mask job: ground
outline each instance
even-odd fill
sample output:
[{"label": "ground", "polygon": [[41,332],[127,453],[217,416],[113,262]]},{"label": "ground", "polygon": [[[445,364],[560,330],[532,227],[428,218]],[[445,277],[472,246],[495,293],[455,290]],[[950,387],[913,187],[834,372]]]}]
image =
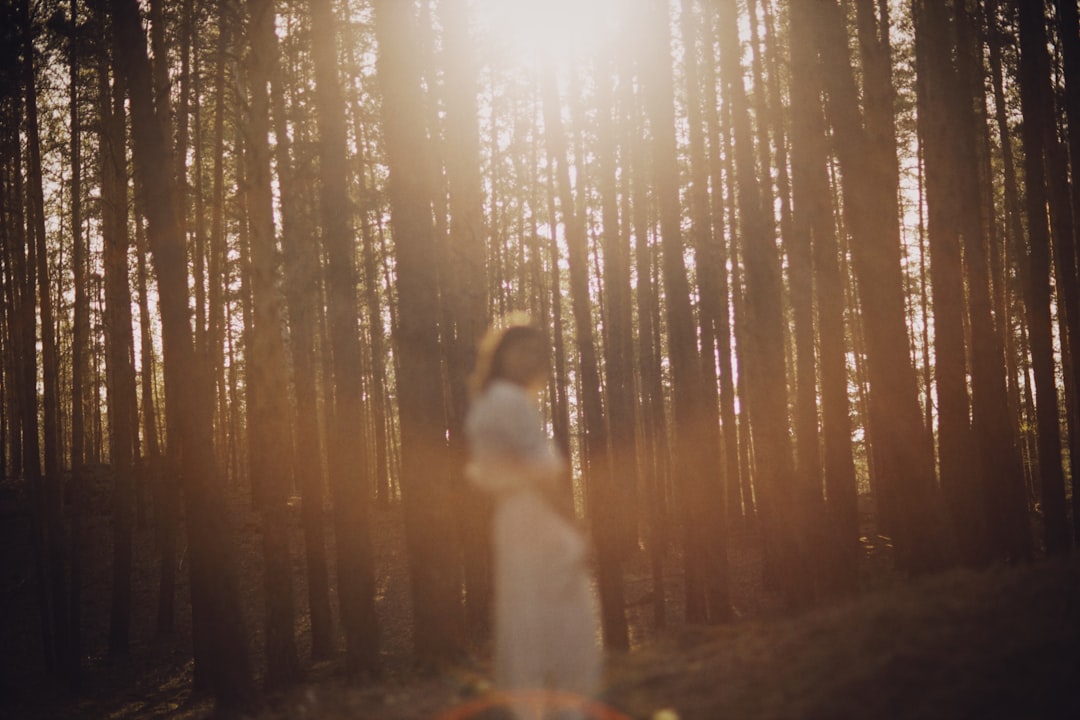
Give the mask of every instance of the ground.
[{"label": "ground", "polygon": [[[1080,717],[1080,563],[1075,559],[949,573],[913,582],[892,573],[887,541],[870,534],[864,539],[863,588],[858,596],[797,615],[786,615],[760,581],[759,538],[745,529],[734,535],[731,549],[733,601],[739,617],[732,625],[710,628],[687,626],[681,619],[680,576],[672,574],[665,585],[670,625],[660,632],[651,624],[651,584],[643,557],[631,558],[626,577],[633,649],[627,655],[609,656],[604,705],[630,718],[680,719],[751,718],[833,718]],[[154,630],[156,576],[152,530],[138,530],[132,656],[124,661],[109,660],[104,653],[107,632],[110,540],[107,481],[94,484],[83,548],[84,647],[88,650],[83,690],[76,697],[43,677],[27,539],[29,526],[24,499],[10,482],[0,487],[0,718],[183,718],[194,720],[213,716],[212,703],[192,693],[186,585],[178,589],[177,635],[159,639]],[[255,720],[294,718],[385,718],[389,720],[439,718],[464,705],[491,697],[486,687],[487,664],[482,657],[438,673],[421,674],[412,667],[409,596],[399,509],[376,509],[372,532],[379,559],[378,607],[382,624],[381,648],[385,672],[379,680],[353,686],[340,679],[340,657],[310,666],[303,685],[271,697],[245,715]],[[256,667],[261,662],[259,520],[242,494],[235,492],[230,500],[242,544],[242,579]],[[306,627],[299,627],[301,657],[307,657]],[[298,607],[303,607],[304,587],[297,586]],[[303,578],[301,553],[297,553],[297,576]]]}]

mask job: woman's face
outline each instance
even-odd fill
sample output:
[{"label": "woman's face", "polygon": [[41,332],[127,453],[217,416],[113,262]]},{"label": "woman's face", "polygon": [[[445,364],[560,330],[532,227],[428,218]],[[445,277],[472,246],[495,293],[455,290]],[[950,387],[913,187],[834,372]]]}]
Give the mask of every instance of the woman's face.
[{"label": "woman's face", "polygon": [[546,378],[547,370],[547,360],[544,346],[538,338],[525,338],[511,343],[504,348],[502,362],[503,375],[507,380],[526,387],[540,386]]}]

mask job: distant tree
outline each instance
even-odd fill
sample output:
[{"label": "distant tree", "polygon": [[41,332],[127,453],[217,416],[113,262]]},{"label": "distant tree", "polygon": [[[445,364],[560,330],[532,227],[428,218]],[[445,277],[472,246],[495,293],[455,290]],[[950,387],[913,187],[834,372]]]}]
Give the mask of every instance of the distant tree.
[{"label": "distant tree", "polygon": [[756,367],[749,379],[751,423],[754,429],[757,464],[755,482],[762,510],[766,543],[773,543],[780,583],[787,602],[797,606],[807,604],[813,598],[813,581],[808,565],[800,556],[800,537],[805,537],[808,515],[814,501],[809,489],[796,487],[788,418],[784,345],[786,341],[782,307],[780,266],[771,214],[762,205],[763,199],[754,159],[749,111],[738,54],[737,12],[734,0],[718,3],[717,21],[722,32],[720,62],[726,100],[731,104],[739,217],[739,228],[746,282],[746,315],[749,332],[746,360]]},{"label": "distant tree", "polygon": [[973,489],[970,500],[979,505],[984,514],[986,554],[1027,560],[1031,555],[1031,533],[1024,487],[1023,462],[1019,438],[1010,415],[1005,361],[1006,347],[993,316],[992,277],[995,242],[994,224],[986,220],[992,209],[993,188],[989,174],[989,128],[985,114],[985,74],[976,25],[979,19],[964,3],[955,5],[957,90],[950,98],[960,139],[956,147],[960,186],[961,234],[963,239],[970,333],[971,404],[974,451],[978,453],[983,487]]},{"label": "distant tree", "polygon": [[722,127],[718,89],[718,72],[714,42],[704,42],[702,49],[701,71],[703,87],[702,100],[707,132],[709,194],[710,245],[701,266],[703,272],[713,276],[716,283],[715,329],[718,371],[721,434],[723,438],[725,506],[728,520],[733,522],[742,519],[745,508],[749,513],[752,505],[749,497],[742,496],[739,476],[745,474],[745,468],[740,468],[740,447],[738,421],[735,411],[736,388],[733,368],[731,284],[727,267],[731,255],[725,232],[729,227],[725,220],[725,155],[721,150],[728,136],[727,129]]},{"label": "distant tree", "polygon": [[1057,141],[1048,136],[1054,125],[1051,119],[1053,107],[1049,84],[1050,70],[1046,47],[1045,10],[1041,3],[1020,3],[1019,8],[1020,63],[1019,68],[1021,109],[1024,119],[1022,134],[1024,147],[1025,201],[1028,234],[1027,281],[1026,297],[1032,361],[1037,395],[1036,404],[1041,501],[1044,515],[1044,540],[1046,552],[1051,555],[1067,552],[1071,544],[1071,531],[1067,521],[1062,463],[1058,394],[1055,377],[1050,308],[1051,239],[1047,219],[1047,154]]},{"label": "distant tree", "polygon": [[[120,656],[128,654],[133,603],[132,588],[133,554],[132,502],[134,472],[134,438],[138,431],[138,419],[128,397],[135,392],[135,372],[132,360],[133,340],[128,254],[130,242],[128,223],[127,161],[122,86],[117,78],[116,85],[122,92],[115,92],[111,82],[113,64],[106,45],[99,51],[97,61],[98,98],[97,103],[99,120],[98,139],[102,202],[102,225],[103,257],[106,302],[105,323],[106,362],[109,380],[107,387],[111,465],[114,474],[112,511],[113,519],[113,569],[109,635],[109,655]],[[105,5],[98,2],[94,17],[102,31],[107,29]]]},{"label": "distant tree", "polygon": [[566,238],[570,279],[571,307],[574,320],[576,346],[580,368],[581,414],[585,437],[582,458],[583,480],[588,492],[588,510],[593,523],[593,537],[597,546],[600,601],[605,643],[616,649],[628,649],[624,594],[618,545],[618,507],[613,485],[600,375],[591,315],[587,238],[584,220],[578,213],[571,182],[566,140],[560,113],[559,95],[553,70],[546,67],[541,81],[545,136],[553,172],[559,212]]},{"label": "distant tree", "polygon": [[288,534],[288,500],[292,485],[291,440],[288,419],[289,405],[280,302],[278,298],[278,258],[269,144],[270,118],[269,83],[276,70],[275,13],[273,0],[256,0],[248,4],[250,110],[244,154],[248,168],[251,239],[251,286],[253,310],[251,344],[247,346],[249,446],[253,452],[249,460],[253,485],[261,491],[255,500],[263,518],[262,530],[266,603],[266,650],[267,668],[263,683],[270,689],[286,686],[298,680],[300,671],[295,641],[295,621],[292,554]]},{"label": "distant tree", "polygon": [[[690,168],[689,203],[690,219],[689,240],[694,252],[695,278],[699,294],[697,319],[700,330],[701,362],[703,377],[703,391],[707,394],[708,426],[717,429],[717,435],[709,440],[708,445],[714,450],[713,462],[719,466],[723,449],[718,432],[720,425],[720,410],[717,362],[719,344],[729,340],[722,335],[720,316],[723,302],[721,298],[721,273],[727,270],[718,265],[709,197],[709,170],[702,105],[702,79],[698,59],[701,30],[705,30],[704,41],[711,46],[705,57],[706,62],[713,62],[711,47],[713,43],[708,21],[696,11],[692,0],[683,0],[680,9],[681,40],[686,49],[685,74]],[[705,72],[705,82],[716,82],[715,72]],[[711,100],[715,103],[715,89]]]},{"label": "distant tree", "polygon": [[[450,430],[453,482],[460,487],[464,462],[464,445],[461,427],[465,413],[467,378],[475,363],[476,351],[486,320],[487,300],[484,280],[485,260],[483,196],[477,94],[477,61],[469,31],[468,3],[463,0],[443,0],[439,15],[444,27],[446,102],[446,133],[444,150],[449,197],[449,239],[451,254],[449,271],[440,275],[440,283],[445,289],[443,302],[452,308],[453,329],[448,358],[452,424]],[[486,500],[481,493],[462,488],[465,497],[460,527],[463,541],[466,596],[466,628],[472,631],[484,626],[490,606],[491,585],[489,575],[489,527],[483,519]]]},{"label": "distant tree", "polygon": [[651,226],[647,194],[651,177],[648,160],[650,143],[644,136],[644,109],[632,79],[644,57],[639,49],[642,39],[639,34],[628,32],[619,64],[619,99],[623,108],[622,129],[626,149],[624,194],[630,205],[630,212],[624,216],[633,236],[633,265],[637,278],[633,299],[637,309],[637,341],[634,350],[635,369],[639,380],[639,419],[641,442],[641,508],[647,508],[641,521],[647,527],[647,541],[654,592],[653,617],[658,627],[664,627],[667,617],[664,588],[665,561],[669,540],[667,495],[670,477],[670,464],[660,362],[660,315],[657,284],[654,280],[656,252],[651,240]]},{"label": "distant tree", "polygon": [[[1012,308],[1013,296],[1025,292],[1023,251],[1021,247],[1024,235],[1012,136],[1009,129],[1004,89],[1002,50],[1003,32],[999,25],[997,0],[988,0],[985,10],[985,36],[994,104],[994,123],[998,136],[1002,168],[1001,179],[1004,217],[1001,248],[995,266],[991,268],[994,284],[994,306],[996,323],[1004,344],[1010,432],[1018,436],[1025,464],[1023,475],[1025,482],[1029,482],[1038,463],[1032,442],[1033,431],[1021,431],[1021,410],[1027,411],[1029,404],[1021,399],[1018,375],[1022,361],[1015,333]],[[1020,283],[1011,281],[1014,265],[1020,276]],[[1023,503],[1024,524],[1027,523],[1026,497]],[[1030,532],[1025,542],[1030,547]],[[1029,389],[1025,381],[1025,396]]]},{"label": "distant tree", "polygon": [[[1068,143],[1070,166],[1075,172],[1080,156],[1080,17],[1076,4],[1060,0],[1055,0],[1055,5],[1061,49],[1065,82],[1065,112],[1068,124]],[[1069,353],[1072,360],[1073,387],[1080,392],[1080,304],[1077,295],[1077,254],[1080,243],[1080,185],[1074,176],[1070,186],[1074,236],[1062,239],[1062,249],[1072,248],[1073,266],[1069,268],[1067,261],[1061,270],[1069,311]],[[1075,401],[1069,421],[1073,543],[1080,543],[1080,409]],[[1070,253],[1062,253],[1063,259]]]},{"label": "distant tree", "polygon": [[[882,131],[882,124],[891,124],[891,120],[880,117],[880,108],[868,110],[865,117],[858,105],[858,94],[847,43],[847,34],[840,6],[832,0],[820,4],[813,23],[824,81],[827,119],[833,130],[833,149],[840,163],[845,227],[851,238],[852,260],[864,322],[867,368],[870,387],[869,427],[873,449],[873,465],[884,506],[896,516],[894,534],[900,566],[909,572],[929,572],[946,566],[948,552],[932,457],[918,401],[917,381],[909,350],[902,278],[894,154],[887,149],[896,142]],[[893,92],[879,85],[891,82],[889,72],[868,73],[865,79],[868,93]]]},{"label": "distant tree", "polygon": [[964,316],[965,301],[961,246],[961,191],[960,134],[968,135],[971,130],[961,130],[951,99],[961,92],[953,60],[955,30],[945,4],[917,0],[913,7],[918,75],[919,136],[924,160],[934,326],[934,370],[938,417],[938,441],[941,485],[951,511],[959,543],[959,556],[966,564],[985,564],[986,533],[983,486],[972,443],[965,349]]},{"label": "distant tree", "polygon": [[42,145],[39,126],[37,76],[34,42],[34,19],[28,0],[21,0],[20,5],[23,55],[21,64],[23,84],[27,157],[26,174],[26,198],[28,241],[32,246],[29,262],[34,263],[40,327],[42,384],[43,515],[44,537],[48,560],[48,577],[53,647],[57,673],[66,679],[70,670],[69,635],[67,532],[63,510],[63,486],[61,477],[60,416],[60,367],[46,231],[46,223],[42,168]]},{"label": "distant tree", "polygon": [[306,209],[300,180],[294,166],[293,145],[289,132],[285,93],[286,76],[285,59],[279,57],[271,78],[276,168],[280,194],[282,262],[284,274],[284,296],[289,318],[289,347],[295,396],[293,422],[295,441],[294,467],[302,504],[301,509],[307,571],[308,604],[311,623],[312,658],[325,658],[331,653],[333,645],[328,566],[324,525],[325,507],[323,460],[319,446],[318,399],[316,381],[316,345],[315,306],[320,297],[319,247],[312,239],[314,231],[312,213]]},{"label": "distant tree", "polygon": [[361,356],[357,324],[357,273],[347,190],[345,113],[337,67],[337,37],[331,0],[310,0],[313,57],[319,137],[321,228],[326,259],[325,272],[328,337],[332,356],[334,420],[328,438],[328,473],[334,496],[335,529],[337,548],[337,575],[342,623],[346,638],[346,671],[353,676],[375,673],[378,668],[379,628],[374,606],[374,563],[368,525],[370,511],[364,478],[358,472],[363,460],[353,436],[363,421],[359,369]]},{"label": "distant tree", "polygon": [[196,644],[196,662],[204,665],[213,695],[224,708],[249,703],[253,694],[247,639],[235,572],[232,545],[215,467],[211,423],[211,397],[195,358],[189,316],[186,251],[178,208],[172,157],[161,115],[163,108],[154,104],[150,66],[137,3],[131,0],[110,4],[112,38],[131,101],[134,155],[139,181],[146,196],[148,231],[160,295],[166,379],[178,392],[171,393],[167,411],[175,414],[176,439],[183,449],[182,460],[189,545],[191,552],[191,589],[195,638],[204,638],[206,654],[200,655]]},{"label": "distant tree", "polygon": [[447,474],[446,434],[439,343],[436,255],[429,167],[431,151],[427,141],[418,62],[411,49],[418,35],[410,6],[389,0],[375,2],[375,25],[379,48],[378,73],[387,161],[389,169],[388,188],[395,259],[398,318],[394,336],[398,368],[398,391],[401,432],[401,482],[413,599],[416,653],[423,662],[446,661],[456,651],[462,629],[460,598],[460,568],[456,559],[453,529],[445,511],[452,501]]},{"label": "distant tree", "polygon": [[636,515],[640,506],[636,500],[639,481],[636,429],[637,417],[635,398],[633,316],[629,211],[625,204],[621,209],[617,175],[619,153],[625,151],[625,132],[620,132],[614,76],[620,59],[613,53],[606,53],[596,61],[603,80],[597,91],[597,131],[598,135],[597,184],[601,199],[604,305],[604,349],[611,453],[612,495],[608,500],[616,506],[611,509],[620,552],[636,548],[638,537]]},{"label": "distant tree", "polygon": [[4,5],[4,40],[3,89],[5,97],[3,108],[5,182],[4,213],[5,225],[4,246],[6,301],[10,300],[10,329],[12,333],[12,368],[15,379],[13,398],[16,404],[20,444],[16,449],[17,467],[25,478],[34,509],[31,521],[35,584],[45,668],[50,674],[59,675],[63,658],[57,656],[48,582],[48,525],[44,510],[45,490],[42,472],[38,390],[37,315],[36,246],[33,233],[28,227],[26,173],[21,135],[25,115],[24,84],[27,80],[26,63],[26,4]]},{"label": "distant tree", "polygon": [[70,573],[67,625],[71,636],[68,651],[69,683],[74,689],[80,686],[82,670],[82,580],[81,572],[84,474],[86,437],[85,426],[89,380],[90,307],[87,289],[88,259],[87,244],[83,229],[82,198],[82,137],[80,105],[80,35],[77,0],[72,0],[70,7],[70,27],[67,39],[69,67],[69,101],[71,181],[70,200],[72,243],[72,266],[74,297],[74,325],[72,334],[71,487],[72,504],[69,539]]},{"label": "distant tree", "polygon": [[650,26],[643,51],[641,70],[652,143],[652,178],[659,208],[663,279],[674,408],[671,436],[674,470],[685,529],[685,546],[687,619],[693,622],[722,621],[731,616],[727,553],[724,541],[724,515],[716,467],[709,441],[712,431],[707,422],[711,414],[707,401],[686,272],[680,216],[678,158],[675,134],[674,98],[670,46],[666,8],[655,9],[648,3],[647,12],[639,17]]},{"label": "distant tree", "polygon": [[845,297],[828,174],[828,148],[822,102],[822,80],[806,3],[791,3],[790,9],[791,97],[791,169],[793,210],[792,245],[811,244],[813,287],[817,305],[817,324],[819,341],[824,483],[827,499],[825,521],[829,547],[822,565],[824,586],[850,592],[856,588],[858,568],[858,539],[859,535],[856,476],[852,452],[850,411],[848,393],[847,343],[844,324]]}]

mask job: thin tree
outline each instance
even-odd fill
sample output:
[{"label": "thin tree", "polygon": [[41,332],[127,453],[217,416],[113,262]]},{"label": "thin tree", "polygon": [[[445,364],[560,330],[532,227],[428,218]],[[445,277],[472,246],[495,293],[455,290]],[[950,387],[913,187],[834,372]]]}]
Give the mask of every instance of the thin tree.
[{"label": "thin tree", "polygon": [[[1080,158],[1080,14],[1075,3],[1055,0],[1056,15],[1058,23],[1065,82],[1065,108],[1068,124],[1068,141],[1069,155],[1074,173]],[[1080,420],[1080,415],[1075,407],[1070,419],[1070,448],[1073,537],[1074,543],[1080,542]],[[1074,234],[1072,238],[1063,238],[1062,243],[1073,247],[1074,266],[1062,268],[1062,274],[1066,278],[1072,273],[1072,284],[1077,282],[1076,257],[1080,248],[1080,184],[1073,175],[1071,205],[1074,224]],[[1075,377],[1080,371],[1080,331],[1076,330],[1080,323],[1074,320],[1070,325],[1069,342],[1074,378],[1074,386],[1079,384]],[[1070,318],[1075,318],[1080,312],[1074,291],[1069,307]]]},{"label": "thin tree", "polygon": [[278,260],[269,145],[270,108],[268,86],[276,65],[275,18],[273,0],[254,0],[248,4],[250,44],[249,80],[251,104],[245,155],[248,167],[253,311],[251,344],[247,346],[249,443],[251,476],[262,491],[256,502],[263,519],[264,586],[266,598],[266,649],[267,669],[263,681],[269,690],[295,683],[300,674],[296,645],[291,552],[288,531],[288,498],[292,486],[285,351],[281,330],[281,310],[277,292]]},{"label": "thin tree", "polygon": [[125,75],[131,106],[135,164],[146,201],[149,239],[159,288],[165,358],[166,385],[173,385],[166,411],[174,414],[178,445],[183,448],[182,459],[190,557],[193,622],[204,627],[194,629],[195,636],[205,638],[205,655],[196,654],[196,662],[205,666],[207,681],[220,706],[235,707],[251,701],[253,690],[246,631],[239,597],[232,544],[215,468],[211,420],[211,396],[194,354],[189,314],[186,252],[175,187],[176,177],[160,106],[155,107],[147,45],[136,1],[125,0],[109,4],[113,40],[119,66]]},{"label": "thin tree", "polygon": [[66,529],[64,525],[62,487],[60,475],[60,443],[59,362],[46,230],[42,169],[41,143],[37,101],[37,76],[33,38],[33,21],[29,0],[20,2],[23,50],[22,67],[27,154],[26,184],[28,240],[33,248],[32,261],[35,265],[39,315],[43,387],[42,402],[42,425],[44,526],[48,560],[48,579],[51,597],[51,609],[56,670],[65,678],[70,668],[67,593]]},{"label": "thin tree", "polygon": [[644,519],[647,529],[647,539],[654,592],[653,607],[654,622],[661,628],[667,623],[664,587],[664,567],[668,544],[667,502],[670,462],[668,450],[659,347],[659,305],[654,277],[656,252],[651,240],[647,192],[650,182],[648,159],[649,144],[642,135],[644,119],[640,99],[634,91],[635,53],[629,49],[636,46],[628,41],[620,63],[620,98],[625,109],[622,125],[628,152],[625,195],[630,203],[630,212],[623,214],[633,236],[634,267],[637,277],[634,299],[637,309],[637,341],[635,351],[635,367],[639,381],[640,412],[639,416],[643,462],[641,497],[648,509]]},{"label": "thin tree", "polygon": [[715,330],[718,361],[720,417],[724,457],[724,479],[726,514],[730,522],[742,518],[744,503],[748,512],[751,505],[749,497],[743,498],[740,487],[740,455],[738,422],[735,411],[735,383],[733,367],[731,304],[731,286],[727,266],[730,255],[726,236],[724,179],[725,165],[722,136],[726,134],[721,125],[718,90],[717,65],[713,42],[703,43],[702,63],[704,116],[707,124],[709,188],[710,246],[707,256],[712,258],[713,269],[703,268],[706,272],[714,272],[717,284]]},{"label": "thin tree", "polygon": [[1019,68],[1021,107],[1024,119],[1022,134],[1024,148],[1025,202],[1028,224],[1027,289],[1026,294],[1030,348],[1037,396],[1036,409],[1041,498],[1044,516],[1044,541],[1047,554],[1066,553],[1071,544],[1071,533],[1066,513],[1059,419],[1059,404],[1055,378],[1050,305],[1051,239],[1047,219],[1047,179],[1046,156],[1051,139],[1046,135],[1053,124],[1049,119],[1053,107],[1049,84],[1050,72],[1046,43],[1045,14],[1042,4],[1021,2],[1019,8],[1020,63]]},{"label": "thin tree", "polygon": [[961,252],[959,155],[956,150],[961,141],[958,135],[971,133],[959,125],[950,98],[961,92],[952,59],[955,45],[951,40],[955,33],[947,8],[941,3],[916,0],[913,6],[916,52],[919,135],[925,167],[926,203],[934,329],[934,374],[938,419],[938,449],[941,485],[953,516],[962,561],[976,566],[985,562],[986,531],[984,523],[982,484],[972,447],[964,329],[965,298]]},{"label": "thin tree", "polygon": [[653,185],[659,206],[663,281],[674,406],[671,450],[685,529],[685,544],[687,620],[695,622],[727,620],[731,614],[722,497],[718,490],[721,486],[709,439],[714,430],[707,424],[711,413],[707,403],[683,253],[683,238],[680,218],[678,157],[675,133],[674,96],[667,8],[649,6],[643,16],[650,28],[645,41],[641,66],[653,150]]},{"label": "thin tree", "polygon": [[[441,4],[440,18],[444,27],[446,102],[446,173],[449,193],[451,266],[441,277],[450,292],[444,302],[453,307],[454,334],[449,363],[449,379],[454,422],[450,435],[453,458],[452,470],[459,484],[463,465],[463,445],[460,427],[466,404],[466,377],[475,363],[476,349],[485,320],[487,299],[483,279],[485,257],[483,199],[478,118],[476,64],[469,37],[467,3],[463,0],[447,0]],[[464,502],[468,519],[463,519],[462,536],[464,547],[467,628],[474,630],[484,626],[489,609],[491,588],[488,565],[490,529],[483,520],[486,501],[481,492],[466,490]]]},{"label": "thin tree", "polygon": [[630,238],[628,217],[626,223],[621,222],[620,214],[630,215],[627,208],[620,208],[617,179],[619,142],[625,135],[618,132],[615,88],[611,86],[619,58],[610,58],[605,67],[601,64],[597,96],[598,134],[597,182],[601,197],[602,221],[603,283],[605,294],[604,342],[608,417],[610,436],[613,502],[617,503],[619,545],[625,549],[637,546],[637,489],[639,476],[637,457],[633,332]]},{"label": "thin tree", "polygon": [[790,8],[791,98],[792,131],[791,146],[793,219],[792,244],[811,244],[814,293],[816,297],[820,361],[824,480],[827,499],[825,522],[832,549],[822,566],[825,582],[840,590],[849,592],[855,589],[858,569],[858,518],[856,478],[852,450],[844,320],[844,281],[840,272],[839,254],[828,174],[828,151],[823,111],[821,73],[813,43],[807,3],[791,3]]},{"label": "thin tree", "polygon": [[401,432],[401,482],[413,599],[415,652],[423,662],[449,660],[461,639],[460,579],[452,527],[445,509],[452,501],[445,472],[447,456],[439,343],[436,255],[428,166],[430,159],[424,120],[420,68],[411,48],[418,36],[410,5],[389,0],[375,2],[376,35],[379,43],[378,74],[389,176],[388,185],[395,256],[398,315],[394,335],[398,372],[398,391]]},{"label": "thin tree", "polygon": [[318,39],[312,46],[316,88],[315,99],[319,132],[320,186],[323,243],[326,254],[325,276],[328,337],[332,355],[334,419],[328,435],[328,468],[334,500],[338,585],[341,602],[341,616],[346,638],[346,671],[352,676],[374,673],[378,666],[378,623],[374,606],[374,563],[368,526],[370,511],[365,479],[357,474],[363,460],[353,436],[363,421],[359,369],[361,354],[357,324],[357,276],[347,189],[345,111],[337,69],[337,48],[336,25],[330,0],[310,0],[312,37]]},{"label": "thin tree", "polygon": [[[105,312],[106,365],[109,379],[107,384],[109,411],[110,457],[114,475],[112,517],[113,527],[112,588],[109,631],[109,652],[112,657],[126,655],[129,651],[132,604],[133,535],[132,522],[133,439],[138,430],[137,418],[129,401],[129,395],[135,392],[135,373],[132,361],[133,341],[128,255],[130,240],[128,231],[126,146],[123,105],[117,113],[110,77],[112,64],[107,49],[102,47],[98,59],[99,162],[101,182],[103,259],[106,303]],[[95,9],[96,18],[102,31],[108,26],[104,5],[99,3]]]},{"label": "thin tree", "polygon": [[985,108],[984,70],[980,43],[976,42],[976,16],[963,4],[956,4],[955,11],[957,45],[956,60],[958,87],[951,100],[958,128],[972,128],[970,133],[962,133],[956,146],[960,185],[961,232],[963,239],[970,333],[971,405],[975,448],[981,462],[984,526],[992,531],[984,534],[987,555],[1029,560],[1032,552],[1031,530],[1024,491],[1023,462],[1019,438],[1012,423],[1006,376],[1005,345],[993,316],[992,263],[993,248],[1001,246],[994,241],[994,224],[986,221],[992,207],[992,190],[981,191],[979,184],[990,184],[990,171],[986,166],[980,173],[980,162],[988,163],[989,129],[984,112],[974,108]]},{"label": "thin tree", "polygon": [[[902,276],[894,157],[882,148],[881,118],[870,112],[865,119],[858,105],[858,96],[841,7],[833,0],[820,3],[813,24],[826,95],[826,115],[833,130],[833,148],[841,167],[845,227],[852,240],[852,260],[864,322],[867,368],[870,387],[869,425],[874,456],[874,470],[884,506],[896,516],[895,532],[899,566],[914,573],[932,571],[944,567],[947,553],[933,463],[918,400],[918,386],[909,351]],[[868,87],[875,82],[867,75]]]},{"label": "thin tree", "polygon": [[312,658],[319,659],[329,656],[333,645],[329,585],[329,574],[324,526],[325,502],[323,463],[320,453],[315,359],[316,343],[314,316],[320,287],[318,247],[309,240],[314,230],[311,215],[303,206],[305,202],[293,163],[293,143],[290,139],[284,89],[285,61],[280,58],[271,81],[271,91],[276,146],[275,155],[281,202],[281,237],[285,300],[289,319],[289,345],[295,398],[293,421],[295,436],[294,464],[301,495],[301,509],[307,571],[307,590],[312,642]]},{"label": "thin tree", "polygon": [[550,161],[554,172],[559,214],[565,231],[570,279],[571,304],[580,371],[580,381],[582,397],[580,411],[583,420],[584,442],[582,461],[585,486],[588,492],[588,508],[598,552],[598,570],[602,620],[605,643],[616,649],[628,649],[628,639],[617,534],[618,507],[612,479],[606,422],[591,311],[592,300],[589,291],[587,235],[583,219],[577,209],[571,184],[566,139],[560,114],[561,106],[553,68],[545,67],[541,81],[544,127]]},{"label": "thin tree", "polygon": [[[698,58],[699,30],[703,24],[691,0],[682,0],[680,11],[682,41],[686,49],[685,73],[690,169],[689,205],[690,213],[690,237],[695,259],[695,277],[699,291],[698,320],[702,361],[703,389],[707,394],[707,406],[711,415],[708,422],[711,427],[720,429],[720,411],[717,366],[718,344],[729,340],[722,333],[722,324],[719,317],[722,311],[720,276],[722,271],[718,264],[709,201],[709,166],[706,153],[705,126],[702,108],[701,75]],[[708,444],[715,450],[715,462],[719,466],[723,447],[718,433]],[[708,81],[715,81],[715,74],[704,73]],[[712,44],[711,33],[705,32],[706,43]],[[707,63],[712,61],[711,49],[705,56]]]},{"label": "thin tree", "polygon": [[754,429],[757,465],[755,486],[760,494],[766,523],[764,530],[769,542],[776,542],[773,550],[786,601],[795,606],[804,605],[813,599],[813,588],[808,566],[800,555],[800,537],[805,537],[806,515],[812,506],[814,488],[796,487],[787,411],[787,401],[780,265],[770,214],[762,205],[763,199],[754,159],[747,102],[740,63],[736,3],[732,0],[724,0],[717,5],[720,33],[720,62],[726,100],[731,104],[740,233],[745,271],[747,325],[750,329],[747,361],[754,364],[755,370],[749,378],[751,423]]},{"label": "thin tree", "polygon": [[71,562],[68,607],[69,611],[68,625],[70,636],[68,651],[69,683],[73,688],[78,688],[81,678],[82,637],[81,556],[83,495],[86,435],[85,430],[90,323],[87,284],[88,265],[86,239],[83,232],[82,205],[82,181],[81,118],[79,102],[80,38],[77,0],[72,0],[68,44],[70,79],[69,96],[71,184],[70,210],[71,214],[73,283],[74,295],[72,346],[71,479],[72,510],[69,549]]}]

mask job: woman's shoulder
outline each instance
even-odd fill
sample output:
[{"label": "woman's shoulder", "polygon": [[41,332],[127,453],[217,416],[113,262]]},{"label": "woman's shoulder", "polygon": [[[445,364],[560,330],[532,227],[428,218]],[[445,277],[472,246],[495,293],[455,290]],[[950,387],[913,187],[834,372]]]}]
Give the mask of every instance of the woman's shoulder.
[{"label": "woman's shoulder", "polygon": [[499,406],[529,405],[528,395],[523,387],[509,381],[498,379],[491,382],[475,400],[473,404],[477,406],[485,405],[498,407]]},{"label": "woman's shoulder", "polygon": [[467,424],[494,422],[506,422],[507,418],[519,416],[523,414],[528,417],[531,406],[526,390],[515,384],[504,380],[495,380],[486,387],[472,402],[469,410]]}]

